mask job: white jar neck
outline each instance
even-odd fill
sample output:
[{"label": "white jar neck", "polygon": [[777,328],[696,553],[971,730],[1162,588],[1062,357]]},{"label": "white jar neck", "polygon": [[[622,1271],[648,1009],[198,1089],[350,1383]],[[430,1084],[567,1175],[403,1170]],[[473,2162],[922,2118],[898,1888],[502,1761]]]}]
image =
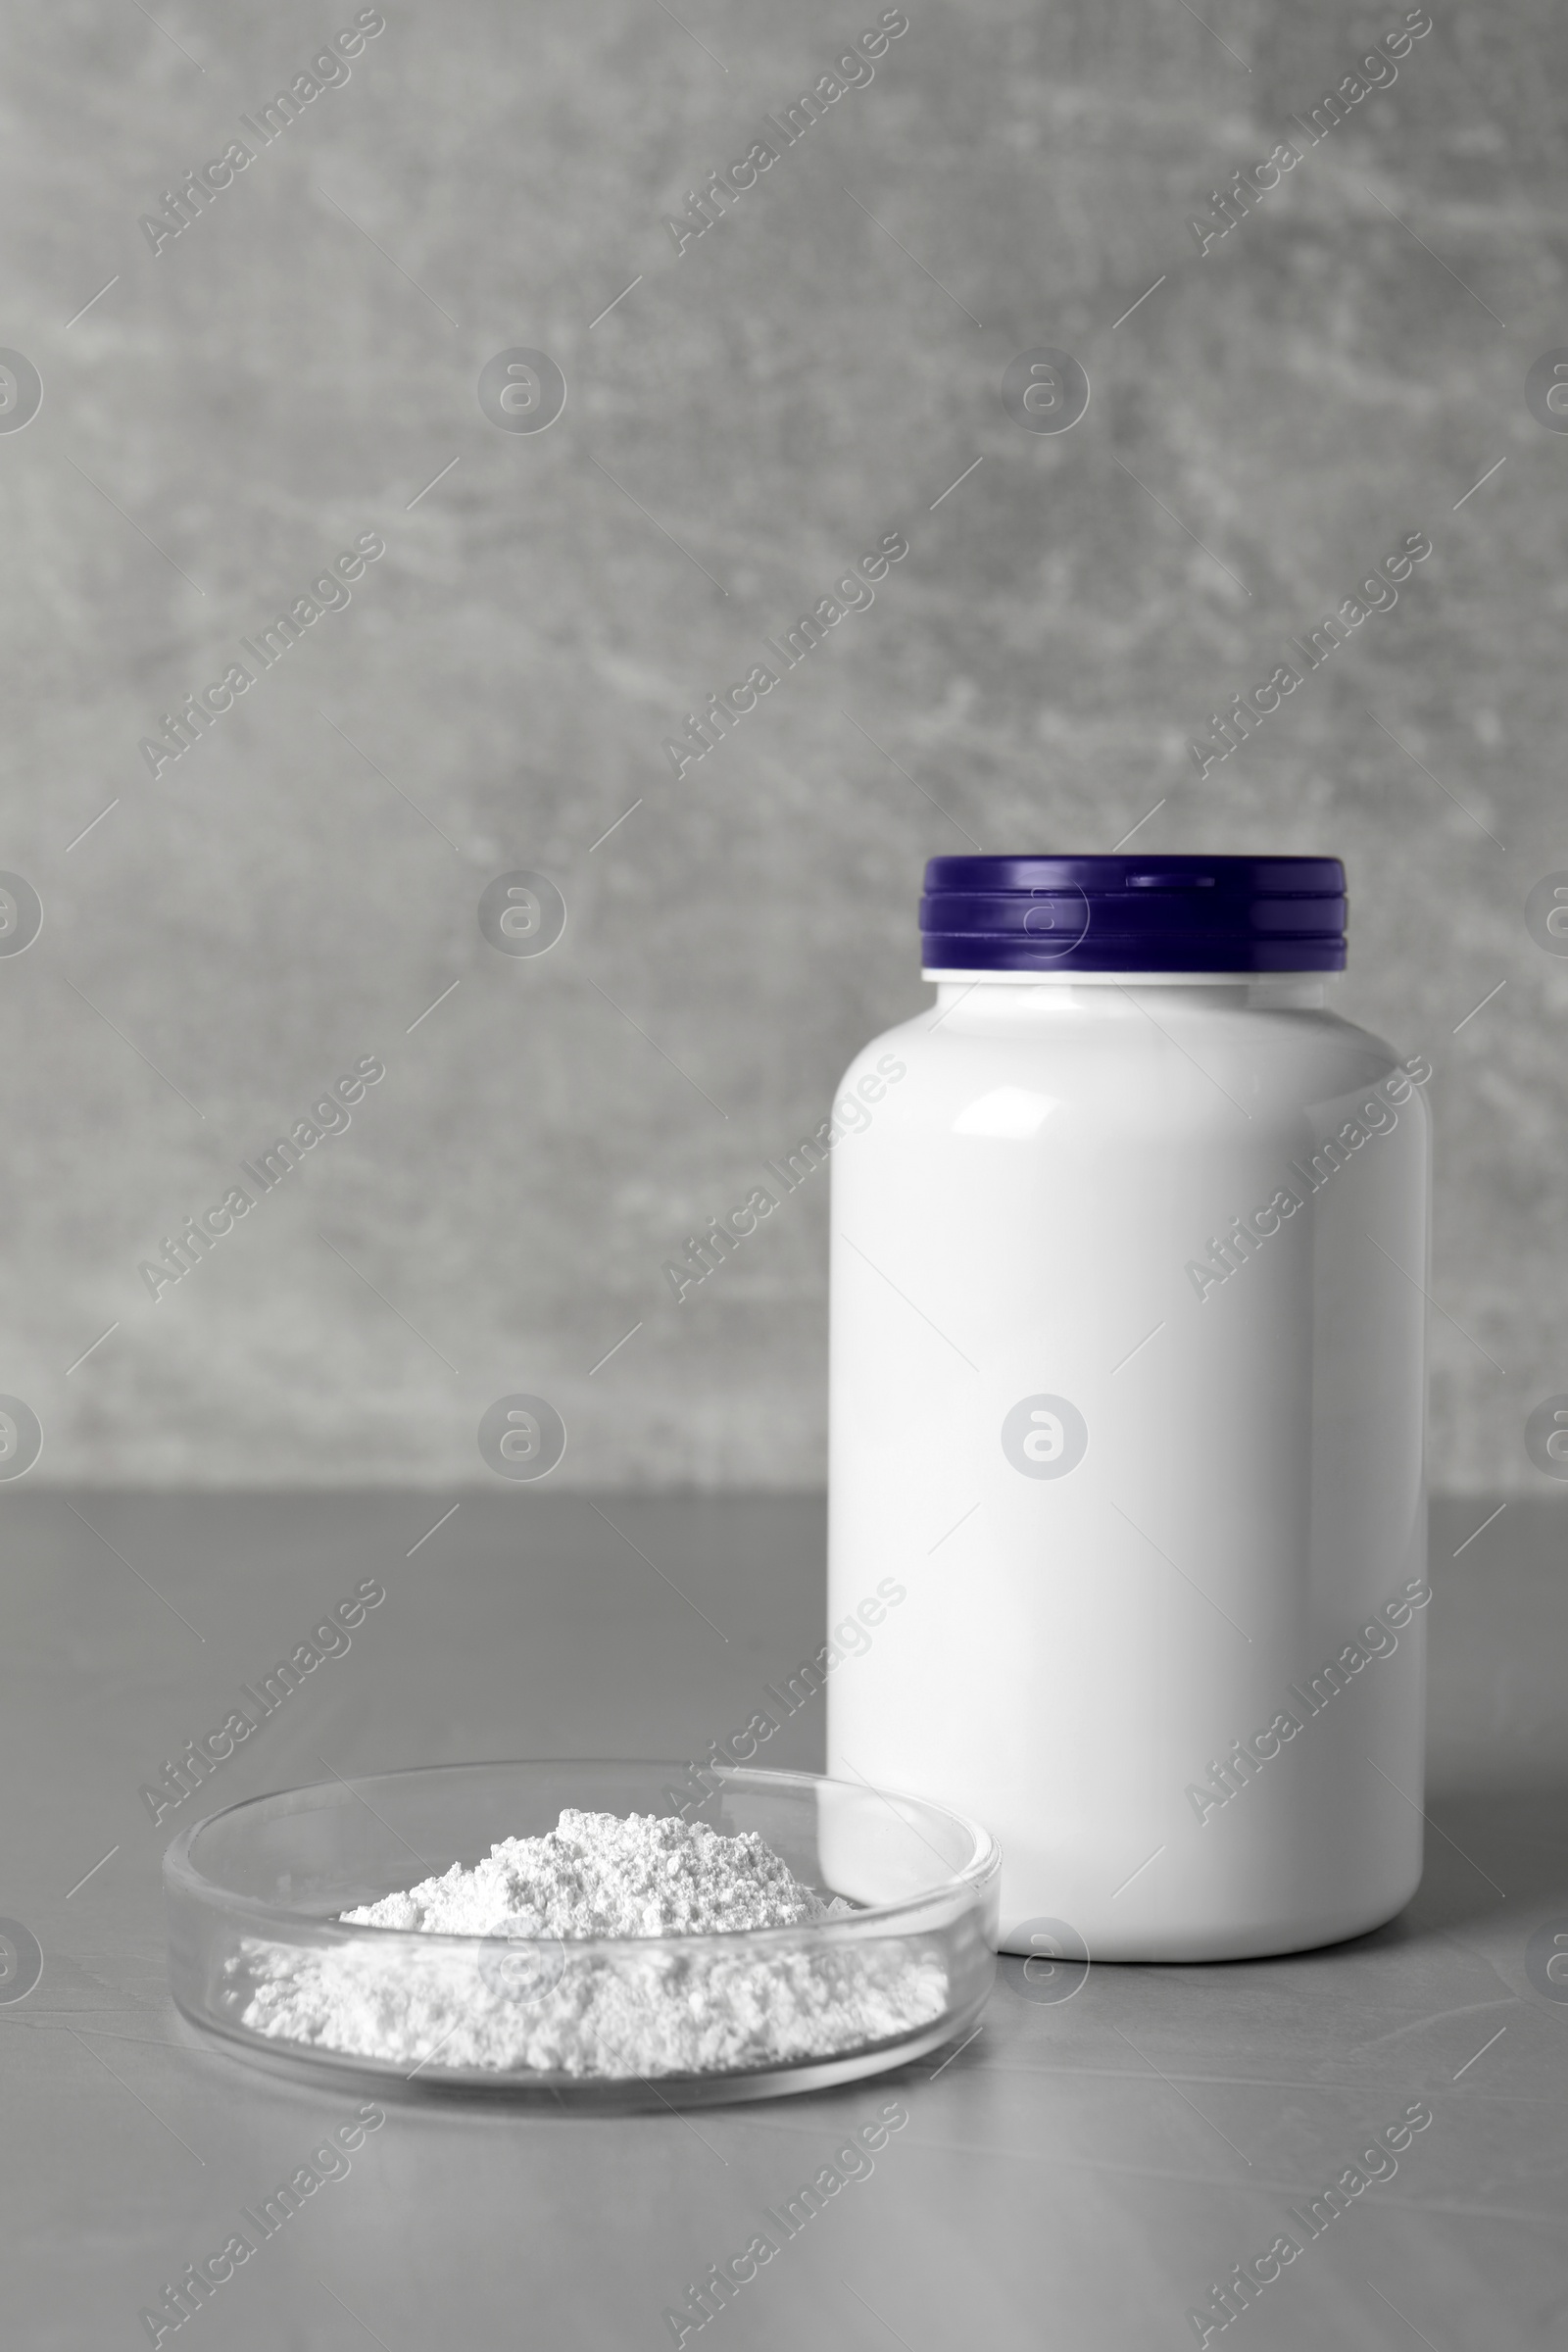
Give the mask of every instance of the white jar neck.
[{"label": "white jar neck", "polygon": [[937,1013],[942,1016],[967,1002],[974,1012],[1004,1018],[1049,1017],[1069,1010],[1108,1013],[1147,995],[1158,995],[1189,1008],[1282,1010],[1323,1009],[1329,985],[1342,977],[1339,973],[1235,972],[1207,973],[1170,972],[1004,971],[956,972],[926,970],[921,977],[937,985]]}]

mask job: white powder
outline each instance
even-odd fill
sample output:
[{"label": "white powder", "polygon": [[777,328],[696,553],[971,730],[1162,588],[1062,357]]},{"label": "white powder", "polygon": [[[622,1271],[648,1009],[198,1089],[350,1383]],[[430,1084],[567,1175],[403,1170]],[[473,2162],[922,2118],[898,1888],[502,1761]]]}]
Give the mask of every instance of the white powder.
[{"label": "white powder", "polygon": [[[904,2034],[941,2015],[948,1972],[938,1951],[911,1951],[893,1938],[854,1945],[809,1939],[765,1950],[747,1949],[744,1930],[802,1927],[852,1915],[852,1905],[807,1888],[755,1832],[731,1838],[671,1818],[565,1812],[546,1837],[499,1841],[487,1857],[341,1915],[347,1924],[496,1939],[475,1949],[369,1936],[349,1947],[306,1950],[249,1940],[229,1968],[246,1996],[240,2022],[261,2034],[430,2072],[458,2068],[618,2079],[770,2067],[845,2051]],[[724,1938],[700,1951],[659,1949],[659,1937],[704,1935]],[[602,1936],[625,1939],[621,1950],[572,1953],[571,1943]]]},{"label": "white powder", "polygon": [[755,1831],[726,1838],[704,1825],[654,1816],[596,1814],[565,1808],[556,1830],[538,1838],[502,1840],[471,1870],[455,1863],[444,1875],[342,1915],[346,1922],[451,1934],[564,1938],[690,1935],[797,1925],[852,1909],[842,1897],[827,1903],[796,1881],[787,1866]]}]

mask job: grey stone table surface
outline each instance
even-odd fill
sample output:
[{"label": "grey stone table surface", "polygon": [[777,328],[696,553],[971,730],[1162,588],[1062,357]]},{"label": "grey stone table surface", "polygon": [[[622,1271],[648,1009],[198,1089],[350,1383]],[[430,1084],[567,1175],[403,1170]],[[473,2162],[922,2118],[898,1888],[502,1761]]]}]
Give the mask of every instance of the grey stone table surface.
[{"label": "grey stone table surface", "polygon": [[[1285,2232],[1301,2250],[1223,2332],[1263,2352],[1331,2345],[1502,2352],[1568,2341],[1564,2206],[1568,2004],[1544,1969],[1544,1936],[1568,1929],[1568,1716],[1559,1696],[1568,1574],[1559,1508],[1468,1499],[1435,1514],[1432,1758],[1425,1882],[1401,1918],[1352,1944],[1262,1964],[1093,1969],[1067,2000],[1008,1959],[974,2038],[875,2082],[750,2106],[616,2118],[389,2099],[384,2124],[179,2329],[177,2341],[291,2352],[440,2344],[625,2348],[674,2341],[665,2313],[892,2099],[908,2121],[701,2331],[735,2347],[1153,2346],[1197,2341],[1189,2311]],[[822,1599],[822,1510],[811,1498],[590,1498],[520,1490],[502,1495],[126,1496],[9,1493],[4,1504],[3,1913],[37,1938],[44,1971],[24,1999],[0,1999],[6,2343],[36,2352],[148,2342],[142,2313],[355,2112],[354,2094],[284,2079],[202,2040],[173,2011],[165,1985],[160,1853],[192,1814],[270,1787],[406,1764],[506,1754],[702,1755],[817,1646]],[[211,1783],[155,1827],[142,1788],[367,1576],[388,1596]],[[1433,2121],[1314,2237],[1291,2220],[1414,2104]],[[822,1728],[813,1707],[778,1732],[768,1761],[816,1764]]]}]

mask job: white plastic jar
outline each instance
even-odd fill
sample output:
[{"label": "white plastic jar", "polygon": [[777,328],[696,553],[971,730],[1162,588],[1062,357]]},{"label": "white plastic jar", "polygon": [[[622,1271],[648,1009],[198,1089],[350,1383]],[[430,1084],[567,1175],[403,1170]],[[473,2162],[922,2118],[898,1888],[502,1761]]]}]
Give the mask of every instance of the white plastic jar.
[{"label": "white plastic jar", "polygon": [[1345,952],[1344,869],[1334,858],[1149,857],[941,858],[928,867],[921,919],[935,1006],[869,1044],[843,1081],[868,1116],[833,1152],[828,1772],[939,1799],[980,1818],[1004,1844],[1003,1949],[1128,1961],[1207,1960],[1286,1952],[1360,1934],[1395,1915],[1419,1883],[1423,1828],[1426,1547],[1423,1444],[1431,1071],[1325,1007]]}]

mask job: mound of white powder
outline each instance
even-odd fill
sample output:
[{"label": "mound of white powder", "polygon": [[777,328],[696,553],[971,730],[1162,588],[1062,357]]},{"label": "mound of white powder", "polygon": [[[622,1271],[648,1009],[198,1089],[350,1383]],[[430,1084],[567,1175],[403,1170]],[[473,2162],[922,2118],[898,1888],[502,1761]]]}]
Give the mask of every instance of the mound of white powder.
[{"label": "mound of white powder", "polygon": [[538,1838],[505,1838],[472,1870],[456,1863],[443,1875],[341,1916],[347,1922],[449,1934],[567,1938],[691,1935],[798,1925],[852,1908],[842,1897],[827,1903],[802,1885],[755,1831],[727,1838],[707,1827],[674,1818],[603,1814],[564,1809],[555,1830]]},{"label": "mound of white powder", "polygon": [[[801,1883],[755,1832],[728,1838],[698,1823],[566,1811],[546,1837],[499,1841],[487,1857],[341,1915],[347,1924],[495,1939],[478,1949],[368,1937],[349,1947],[308,1950],[249,1940],[230,1965],[243,2026],[270,2037],[379,2060],[424,2074],[460,2069],[621,2079],[774,2066],[842,2052],[906,2033],[941,2015],[948,1974],[939,1952],[911,1953],[898,1941],[749,1948],[743,1931],[809,1925],[853,1912],[841,1896],[827,1900]],[[735,1936],[707,1949],[660,1949],[662,1936]],[[595,1936],[625,1939],[619,1951],[573,1952],[572,1944]]]}]

